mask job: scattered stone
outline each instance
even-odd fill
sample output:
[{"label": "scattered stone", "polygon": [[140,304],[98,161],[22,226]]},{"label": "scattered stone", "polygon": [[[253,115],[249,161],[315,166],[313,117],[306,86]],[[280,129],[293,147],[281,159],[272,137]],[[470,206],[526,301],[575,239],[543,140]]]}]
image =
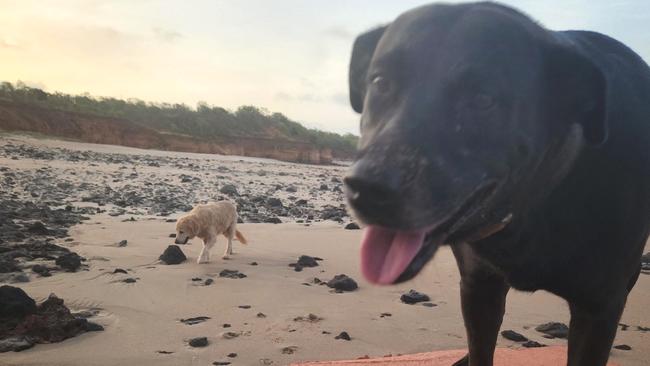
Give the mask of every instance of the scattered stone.
[{"label": "scattered stone", "polygon": [[264,366],[268,366],[273,365],[274,362],[271,360],[267,358],[259,359],[260,365]]},{"label": "scattered stone", "polygon": [[223,277],[233,279],[239,279],[248,277],[245,274],[241,273],[237,270],[233,270],[223,269],[219,274],[220,277]]},{"label": "scattered stone", "polygon": [[335,339],[340,339],[348,341],[352,340],[351,339],[350,335],[346,332],[344,331],[339,334],[340,335],[335,336]]},{"label": "scattered stone", "polygon": [[34,314],[36,312],[37,308],[35,301],[25,293],[21,288],[5,285],[0,287],[0,319],[5,319],[6,322],[11,322],[20,321],[28,315]]},{"label": "scattered stone", "polygon": [[568,336],[569,328],[565,324],[556,322],[549,322],[536,327],[535,330],[539,332],[552,337],[566,339]]},{"label": "scattered stone", "polygon": [[266,315],[264,313],[260,312],[258,313],[257,313],[256,317],[259,318],[266,318]]},{"label": "scattered stone", "polygon": [[159,350],[157,351],[156,352],[156,353],[163,354],[171,354],[175,353],[171,351]]},{"label": "scattered stone", "polygon": [[176,245],[169,245],[162,254],[159,258],[163,262],[168,265],[174,265],[179,264],[183,262],[187,259],[181,249]]},{"label": "scattered stone", "polygon": [[122,240],[116,245],[119,247],[126,247],[128,242],[127,240]]},{"label": "scattered stone", "polygon": [[242,309],[250,309],[251,307],[251,305],[239,305],[238,307]]},{"label": "scattered stone", "polygon": [[51,274],[48,268],[43,265],[37,264],[33,266],[32,266],[31,270],[35,273],[39,274],[42,277],[49,277],[52,275]]},{"label": "scattered stone", "polygon": [[69,272],[76,272],[79,267],[81,266],[81,262],[82,258],[76,253],[71,252],[58,257],[55,261],[55,264],[65,270]]},{"label": "scattered stone", "polygon": [[268,223],[277,224],[281,224],[282,222],[282,220],[280,218],[276,217],[268,217],[264,219],[263,222]]},{"label": "scattered stone", "polygon": [[257,266],[258,264],[258,263],[254,261],[254,262],[249,263],[249,265],[253,266]]},{"label": "scattered stone", "polygon": [[288,347],[283,347],[281,351],[282,354],[292,354],[296,352],[298,348],[297,346],[286,346]]},{"label": "scattered stone", "polygon": [[236,358],[238,356],[237,353],[230,353],[226,356],[229,358]]},{"label": "scattered stone", "polygon": [[184,319],[180,319],[180,323],[181,322],[187,325],[193,325],[205,322],[207,320],[211,319],[210,317],[204,316],[197,316],[199,317],[195,317]]},{"label": "scattered stone", "polygon": [[224,328],[230,328],[231,326],[231,324],[225,323],[221,326]]},{"label": "scattered stone", "polygon": [[227,361],[217,361],[213,362],[213,365],[220,366],[232,365],[231,364],[231,362]]},{"label": "scattered stone", "polygon": [[425,302],[430,301],[430,297],[427,295],[411,289],[408,293],[401,295],[400,299],[403,303],[410,304],[415,304],[421,302]]},{"label": "scattered stone", "polygon": [[311,313],[306,316],[299,316],[293,319],[293,321],[298,322],[306,322],[315,323],[320,321],[324,319],[312,313]]},{"label": "scattered stone", "polygon": [[92,322],[86,322],[85,329],[85,330],[90,332],[93,331],[104,331],[104,327],[102,325]]},{"label": "scattered stone", "polygon": [[129,273],[125,270],[120,268],[117,268],[111,273],[116,274],[120,273],[124,274],[128,274]]},{"label": "scattered stone", "polygon": [[347,230],[358,230],[360,229],[359,225],[353,222],[350,223],[345,226],[346,231]]},{"label": "scattered stone", "polygon": [[172,233],[167,237],[172,238],[176,238],[177,233],[176,235],[176,233]]},{"label": "scattered stone", "polygon": [[221,332],[221,337],[225,339],[233,339],[239,337],[240,334],[235,332],[223,332],[222,334]]},{"label": "scattered stone", "polygon": [[195,277],[190,280],[194,282],[202,281],[202,278],[199,277]]},{"label": "scattered stone", "polygon": [[436,307],[437,305],[437,304],[429,302],[426,302],[422,303],[422,306],[427,307]]},{"label": "scattered stone", "polygon": [[512,330],[505,330],[501,332],[502,336],[507,339],[516,342],[524,342],[528,341],[528,338]]},{"label": "scattered stone", "polygon": [[130,277],[129,278],[123,279],[122,282],[127,283],[135,283],[138,281],[134,278]]},{"label": "scattered stone", "polygon": [[380,316],[382,318],[386,317],[390,317],[393,315],[390,313],[381,313]]},{"label": "scattered stone", "polygon": [[191,347],[204,347],[208,345],[208,342],[207,337],[196,337],[198,338],[193,338],[188,342]]},{"label": "scattered stone", "polygon": [[12,352],[17,352],[28,349],[34,346],[35,343],[28,337],[22,336],[13,336],[0,340],[0,353],[14,351]]},{"label": "scattered stone", "polygon": [[231,196],[237,196],[238,194],[237,188],[234,185],[230,184],[225,184],[220,190],[221,193]]},{"label": "scattered stone", "polygon": [[620,350],[628,351],[632,350],[632,347],[626,344],[623,344],[619,345],[615,345],[613,348]]},{"label": "scattered stone", "polygon": [[348,276],[344,274],[335,275],[334,278],[327,282],[327,286],[336,290],[339,291],[347,292],[356,290],[358,288],[358,284],[353,279]]},{"label": "scattered stone", "polygon": [[214,281],[213,279],[209,278],[204,281],[204,285],[207,286],[211,285]]},{"label": "scattered stone", "polygon": [[533,348],[546,347],[545,345],[532,340],[529,340],[521,344],[523,347],[528,348]]}]

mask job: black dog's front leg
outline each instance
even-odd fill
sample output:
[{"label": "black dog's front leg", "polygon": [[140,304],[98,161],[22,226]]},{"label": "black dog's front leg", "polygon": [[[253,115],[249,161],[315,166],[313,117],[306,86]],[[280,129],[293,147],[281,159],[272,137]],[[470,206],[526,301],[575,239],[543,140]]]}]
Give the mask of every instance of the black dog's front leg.
[{"label": "black dog's front leg", "polygon": [[601,303],[597,309],[589,309],[574,304],[570,304],[571,314],[568,348],[568,366],[605,366],[607,363],[611,347],[616,334],[618,323],[626,302],[626,295],[616,296],[612,295],[610,301]]},{"label": "black dog's front leg", "polygon": [[469,351],[467,356],[453,365],[456,366],[492,366],[494,353],[499,330],[501,325],[505,309],[506,298],[509,288],[503,277],[495,273],[491,269],[480,262],[472,252],[467,244],[453,245],[453,251],[457,261],[461,276],[461,299],[462,311],[467,334]]}]

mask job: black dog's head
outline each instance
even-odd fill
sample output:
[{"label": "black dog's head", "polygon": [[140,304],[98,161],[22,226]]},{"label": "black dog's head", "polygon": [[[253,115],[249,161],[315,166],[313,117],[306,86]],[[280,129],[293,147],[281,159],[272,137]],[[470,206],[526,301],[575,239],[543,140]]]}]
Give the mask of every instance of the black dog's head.
[{"label": "black dog's head", "polygon": [[465,240],[510,218],[518,201],[540,174],[539,167],[550,160],[561,160],[568,144],[574,147],[586,143],[600,144],[606,139],[604,75],[558,33],[548,31],[513,9],[491,3],[425,6],[403,14],[389,25],[361,35],[355,40],[350,67],[350,100],[355,111],[362,113],[359,154],[345,182],[349,203],[358,217],[368,225],[362,247],[362,271],[369,281],[382,284],[401,282],[415,276],[441,243]]}]

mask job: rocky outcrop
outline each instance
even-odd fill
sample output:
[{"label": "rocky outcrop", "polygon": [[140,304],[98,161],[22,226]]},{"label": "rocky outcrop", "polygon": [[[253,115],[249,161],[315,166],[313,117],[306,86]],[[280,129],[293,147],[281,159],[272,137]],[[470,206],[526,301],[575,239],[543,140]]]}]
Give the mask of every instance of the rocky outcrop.
[{"label": "rocky outcrop", "polygon": [[[315,164],[331,164],[336,154],[329,149],[320,149],[307,142],[285,140],[283,139],[233,136],[225,136],[209,140],[201,140],[188,136],[160,132],[153,129],[140,126],[128,120],[44,108],[0,99],[0,129],[8,131],[20,131],[37,133],[49,136],[65,138],[91,143],[119,145],[147,149],[154,149],[186,152],[246,156],[268,158],[292,162]],[[337,156],[337,158],[347,158],[347,156]]]}]

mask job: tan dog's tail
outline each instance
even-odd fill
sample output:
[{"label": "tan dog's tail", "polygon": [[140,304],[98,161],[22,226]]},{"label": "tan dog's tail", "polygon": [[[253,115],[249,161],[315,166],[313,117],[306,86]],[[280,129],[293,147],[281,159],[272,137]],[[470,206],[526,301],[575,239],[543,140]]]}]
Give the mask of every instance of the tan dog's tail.
[{"label": "tan dog's tail", "polygon": [[248,243],[246,239],[243,235],[239,230],[236,230],[235,233],[236,237],[240,243],[245,244],[247,244]]}]

